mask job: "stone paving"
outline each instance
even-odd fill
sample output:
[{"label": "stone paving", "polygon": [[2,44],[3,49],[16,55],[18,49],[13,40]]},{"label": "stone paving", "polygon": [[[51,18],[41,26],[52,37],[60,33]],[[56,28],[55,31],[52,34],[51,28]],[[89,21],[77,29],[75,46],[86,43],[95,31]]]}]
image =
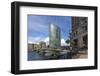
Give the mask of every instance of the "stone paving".
[{"label": "stone paving", "polygon": [[83,50],[85,51],[80,51],[76,54],[72,56],[72,59],[79,59],[88,58],[88,55],[87,50]]}]

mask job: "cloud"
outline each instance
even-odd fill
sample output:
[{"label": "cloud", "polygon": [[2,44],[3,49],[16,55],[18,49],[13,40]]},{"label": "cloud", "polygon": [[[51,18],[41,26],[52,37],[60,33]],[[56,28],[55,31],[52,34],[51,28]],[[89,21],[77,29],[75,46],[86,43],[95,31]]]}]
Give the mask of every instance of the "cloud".
[{"label": "cloud", "polygon": [[31,21],[29,23],[29,30],[40,31],[47,31],[47,27],[48,29],[47,25],[46,25],[42,23]]},{"label": "cloud", "polygon": [[36,31],[43,30],[47,28],[47,27],[42,24],[38,23],[34,23],[36,22],[32,23],[29,27],[29,29],[32,29]]},{"label": "cloud", "polygon": [[41,40],[42,42],[42,38],[40,37],[29,37],[28,42],[29,43],[33,43],[38,44]]},{"label": "cloud", "polygon": [[29,36],[28,43],[29,43],[33,44],[31,43],[40,44],[38,43],[42,41],[46,42],[47,46],[49,43],[49,37],[44,37],[46,38],[40,37],[30,37]]},{"label": "cloud", "polygon": [[[28,28],[29,32],[27,32],[31,35],[29,36],[38,36],[39,35],[43,36],[47,36],[49,31],[48,29],[49,29],[47,25],[42,23],[36,22],[32,21],[34,22],[31,21],[29,24]],[[32,33],[33,33],[33,34],[32,35]]]},{"label": "cloud", "polygon": [[66,40],[62,38],[61,41],[61,46],[67,46],[71,44],[68,44],[64,41]]},{"label": "cloud", "polygon": [[46,45],[49,45],[49,37],[46,37],[44,40],[45,43],[46,41]]}]

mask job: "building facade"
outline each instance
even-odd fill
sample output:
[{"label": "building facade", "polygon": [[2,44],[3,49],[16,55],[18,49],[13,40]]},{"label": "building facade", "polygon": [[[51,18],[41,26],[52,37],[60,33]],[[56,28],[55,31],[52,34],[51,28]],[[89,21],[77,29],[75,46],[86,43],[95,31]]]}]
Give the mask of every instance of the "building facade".
[{"label": "building facade", "polygon": [[72,32],[70,37],[71,41],[71,46],[73,47],[80,48],[78,49],[83,48],[87,48],[88,46],[88,29],[87,31],[88,27],[88,18],[86,17],[72,17]]},{"label": "building facade", "polygon": [[28,44],[28,51],[34,51],[40,49],[42,47],[38,44]]},{"label": "building facade", "polygon": [[28,44],[28,51],[32,51],[33,49],[33,45],[32,44]]},{"label": "building facade", "polygon": [[39,44],[40,46],[40,48],[46,48],[46,43],[41,41]]},{"label": "building facade", "polygon": [[59,27],[53,24],[50,24],[49,29],[49,36],[50,40],[49,38],[49,44],[50,48],[60,48],[61,44],[61,39],[60,35],[61,37],[60,33],[61,35],[60,28]]}]

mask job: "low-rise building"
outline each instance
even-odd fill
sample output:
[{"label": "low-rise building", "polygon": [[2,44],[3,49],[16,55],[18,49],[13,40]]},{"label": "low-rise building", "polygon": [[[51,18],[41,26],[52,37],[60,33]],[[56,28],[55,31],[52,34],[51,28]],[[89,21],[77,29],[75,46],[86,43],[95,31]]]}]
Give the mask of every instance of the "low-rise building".
[{"label": "low-rise building", "polygon": [[28,44],[28,51],[33,51],[33,44]]},{"label": "low-rise building", "polygon": [[28,51],[33,51],[37,50],[41,48],[39,44],[28,44]]},{"label": "low-rise building", "polygon": [[41,41],[39,44],[40,48],[46,48],[46,43]]}]

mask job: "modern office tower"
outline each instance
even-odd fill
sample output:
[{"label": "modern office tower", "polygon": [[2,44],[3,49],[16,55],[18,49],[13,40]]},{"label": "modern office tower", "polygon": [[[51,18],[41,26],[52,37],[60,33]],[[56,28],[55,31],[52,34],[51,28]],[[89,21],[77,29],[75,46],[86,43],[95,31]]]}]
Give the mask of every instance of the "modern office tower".
[{"label": "modern office tower", "polygon": [[49,38],[49,44],[50,48],[60,48],[61,42],[61,37],[60,28],[57,26],[53,24],[50,24],[49,29],[49,36],[50,40]]},{"label": "modern office tower", "polygon": [[72,17],[72,30],[71,37],[70,37],[72,44],[71,42],[71,46],[79,48],[85,48],[83,47],[87,48],[88,44],[88,32],[87,34],[88,29],[87,31],[88,25],[88,18],[86,17]]}]

